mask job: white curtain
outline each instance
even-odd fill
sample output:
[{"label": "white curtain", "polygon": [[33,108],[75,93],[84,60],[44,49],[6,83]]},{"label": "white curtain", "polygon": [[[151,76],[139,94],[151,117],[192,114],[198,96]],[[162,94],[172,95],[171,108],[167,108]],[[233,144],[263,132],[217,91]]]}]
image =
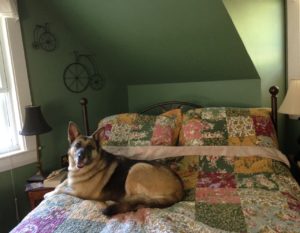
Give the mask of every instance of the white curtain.
[{"label": "white curtain", "polygon": [[18,0],[0,0],[0,16],[3,17],[18,18],[17,1]]}]

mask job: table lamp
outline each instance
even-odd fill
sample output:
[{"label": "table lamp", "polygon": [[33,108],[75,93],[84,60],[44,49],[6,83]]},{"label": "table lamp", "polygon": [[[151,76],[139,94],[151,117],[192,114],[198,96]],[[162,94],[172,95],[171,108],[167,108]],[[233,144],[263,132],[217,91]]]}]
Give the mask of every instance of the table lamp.
[{"label": "table lamp", "polygon": [[39,106],[35,106],[29,105],[31,106],[25,106],[25,120],[23,128],[20,132],[21,135],[26,136],[30,136],[34,135],[36,136],[37,156],[37,170],[38,168],[37,178],[39,175],[42,181],[44,177],[43,169],[42,171],[41,154],[41,149],[38,135],[48,132],[53,129],[48,125],[48,124],[44,118],[41,111],[41,107]]},{"label": "table lamp", "polygon": [[293,119],[299,119],[300,115],[300,79],[291,79],[289,83],[289,87],[286,95],[283,102],[278,110],[279,113],[288,114]]}]

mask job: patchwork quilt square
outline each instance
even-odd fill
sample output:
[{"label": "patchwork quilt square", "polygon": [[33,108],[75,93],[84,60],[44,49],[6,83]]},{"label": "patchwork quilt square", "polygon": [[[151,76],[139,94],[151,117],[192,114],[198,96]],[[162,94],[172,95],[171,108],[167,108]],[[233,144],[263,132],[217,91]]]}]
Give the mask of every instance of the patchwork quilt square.
[{"label": "patchwork quilt square", "polygon": [[213,204],[218,204],[222,203],[224,204],[228,203],[233,204],[238,204],[240,203],[240,199],[236,189],[234,188],[196,188],[196,196],[195,198],[197,202],[203,202]]},{"label": "patchwork quilt square", "polygon": [[211,156],[207,155],[209,156],[200,156],[199,159],[199,167],[200,171],[209,172],[229,173],[235,172],[234,171],[234,167],[235,161],[234,157],[222,156]]},{"label": "patchwork quilt square", "polygon": [[273,160],[272,163],[272,170],[273,170],[275,174],[279,174],[284,176],[288,176],[290,175],[290,171],[289,167],[285,164],[282,163],[282,162],[275,160]]},{"label": "patchwork quilt square", "polygon": [[234,162],[234,172],[237,173],[251,174],[252,173],[269,173],[273,172],[272,159],[264,158],[256,156],[253,156],[249,157],[242,157],[236,158],[236,160]]},{"label": "patchwork quilt square", "polygon": [[88,232],[97,232],[101,232],[105,226],[105,225],[104,221],[103,223],[86,220],[75,219],[69,218],[71,219],[68,219],[59,226],[59,227],[54,231],[59,233],[68,232],[87,232],[86,230],[88,229]]},{"label": "patchwork quilt square", "polygon": [[273,179],[270,173],[258,173],[254,174],[236,174],[237,184],[238,182],[238,188],[253,188],[258,189],[275,190],[279,190],[278,184]]},{"label": "patchwork quilt square", "polygon": [[211,127],[206,127],[206,128],[202,130],[202,134],[203,140],[205,145],[212,145],[216,146],[221,145],[228,145],[227,139],[228,137],[227,126],[226,117],[226,113],[224,108],[205,108],[201,113],[201,117],[202,121],[209,125]]},{"label": "patchwork quilt square", "polygon": [[287,198],[287,202],[290,209],[295,211],[299,213],[300,213],[300,203],[299,199],[298,199],[290,193],[288,192],[282,192],[283,195]]},{"label": "patchwork quilt square", "polygon": [[228,145],[233,146],[250,146],[255,145],[257,141],[257,137],[255,136],[249,136],[245,137],[229,137],[228,140]]},{"label": "patchwork quilt square", "polygon": [[228,145],[228,141],[227,140],[228,136],[227,129],[227,124],[225,119],[223,120],[215,121],[215,122],[211,120],[203,121],[210,126],[209,128],[205,129],[202,130],[202,135],[204,143],[204,145],[213,145],[215,146]]},{"label": "patchwork quilt square", "polygon": [[212,227],[228,231],[241,232],[247,232],[247,228],[242,209],[240,204],[213,204],[201,202],[196,202],[196,220],[200,221]]},{"label": "patchwork quilt square", "polygon": [[206,120],[214,121],[215,122],[221,120],[225,120],[226,118],[226,108],[222,107],[218,107],[220,108],[202,108],[201,113],[201,119]]},{"label": "patchwork quilt square", "polygon": [[104,203],[98,201],[90,200],[81,200],[83,201],[79,203],[81,204],[71,206],[77,211],[72,211],[72,212],[69,216],[70,218],[75,219],[82,220],[86,220],[93,219],[94,222],[100,222],[98,223],[105,222],[106,222],[107,218],[104,215],[100,214],[101,212],[105,207]]},{"label": "patchwork quilt square", "polygon": [[217,189],[218,188],[236,188],[235,176],[231,173],[211,173],[199,172],[197,186],[197,188],[213,188]]},{"label": "patchwork quilt square", "polygon": [[67,219],[68,213],[67,211],[63,209],[58,208],[56,209],[47,211],[48,214],[43,214],[43,216],[38,216],[30,218],[25,219],[22,223],[15,228],[15,232],[54,232],[55,229],[62,224]]},{"label": "patchwork quilt square", "polygon": [[227,117],[227,121],[228,133],[229,137],[238,137],[243,138],[251,136],[255,136],[255,130],[252,119],[250,116],[238,116],[234,117]]},{"label": "patchwork quilt square", "polygon": [[248,117],[250,114],[250,109],[252,108],[232,108],[228,107],[230,108],[226,108],[226,117],[240,117],[238,116],[244,117]]},{"label": "patchwork quilt square", "polygon": [[255,131],[256,135],[261,136],[259,135],[268,136],[270,137],[273,136],[272,133],[274,131],[273,124],[270,118],[267,118],[263,116],[252,116],[252,119],[255,127]]},{"label": "patchwork quilt square", "polygon": [[181,144],[189,145],[204,145],[203,138],[201,133],[204,129],[208,129],[210,128],[209,124],[206,123],[201,121],[198,119],[192,119],[185,124],[182,125],[182,127],[180,137]]}]

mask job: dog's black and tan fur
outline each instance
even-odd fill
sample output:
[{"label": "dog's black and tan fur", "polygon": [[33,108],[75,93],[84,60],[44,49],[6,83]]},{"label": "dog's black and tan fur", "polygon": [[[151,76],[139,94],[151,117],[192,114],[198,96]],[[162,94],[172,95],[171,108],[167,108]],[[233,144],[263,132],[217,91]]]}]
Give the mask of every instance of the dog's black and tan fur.
[{"label": "dog's black and tan fur", "polygon": [[68,138],[70,143],[70,147],[68,153],[69,158],[68,177],[66,181],[70,189],[64,189],[64,184],[60,185],[53,191],[47,194],[47,196],[62,192],[85,199],[96,200],[104,202],[109,201],[114,201],[114,203],[106,207],[103,211],[104,215],[111,216],[118,213],[137,210],[142,207],[157,207],[161,208],[169,206],[181,200],[183,196],[183,187],[182,182],[179,177],[170,170],[162,165],[150,162],[131,160],[123,158],[119,158],[100,149],[99,138],[100,131],[96,131],[92,136],[88,137],[82,135],[75,124],[70,122],[68,130]]}]

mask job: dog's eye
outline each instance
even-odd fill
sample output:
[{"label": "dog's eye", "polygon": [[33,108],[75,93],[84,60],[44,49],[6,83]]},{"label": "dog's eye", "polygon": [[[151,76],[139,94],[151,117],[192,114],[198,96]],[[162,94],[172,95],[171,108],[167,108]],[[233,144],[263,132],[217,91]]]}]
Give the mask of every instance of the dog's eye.
[{"label": "dog's eye", "polygon": [[80,148],[81,146],[81,142],[77,142],[74,146],[76,148]]}]

